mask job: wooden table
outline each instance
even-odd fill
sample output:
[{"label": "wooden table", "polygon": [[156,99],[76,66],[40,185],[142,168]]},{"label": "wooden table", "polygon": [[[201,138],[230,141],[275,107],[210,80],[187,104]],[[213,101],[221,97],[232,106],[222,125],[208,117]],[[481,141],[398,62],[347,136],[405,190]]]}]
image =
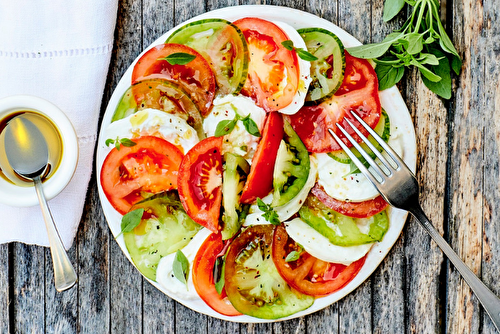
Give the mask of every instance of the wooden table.
[{"label": "wooden table", "polygon": [[[270,324],[240,324],[222,321],[196,313],[172,300],[143,279],[122,253],[110,232],[100,206],[94,174],[91,180],[83,216],[70,256],[77,268],[79,280],[75,287],[63,293],[55,292],[49,249],[16,243],[0,246],[0,333],[71,333],[75,332],[92,333],[248,333],[496,333],[492,323],[468,287],[419,225],[410,219],[397,243],[375,273],[353,293],[330,307],[300,319]],[[441,100],[426,89],[415,71],[407,73],[399,87],[411,113],[416,128],[418,152],[417,172],[421,188],[423,206],[434,224],[471,268],[496,294],[500,296],[500,194],[499,190],[500,124],[500,9],[497,0],[449,0],[444,9],[447,29],[464,62],[460,76],[453,78],[454,95],[450,101]],[[141,50],[170,28],[198,14],[226,6],[258,3],[253,1],[209,0],[145,1],[120,0],[114,50],[102,105],[102,113],[119,79]],[[297,0],[293,1],[273,1],[267,4],[289,6],[309,12],[336,23],[363,42],[379,41],[390,31],[404,22],[405,14],[388,24],[382,21],[383,0]]]}]

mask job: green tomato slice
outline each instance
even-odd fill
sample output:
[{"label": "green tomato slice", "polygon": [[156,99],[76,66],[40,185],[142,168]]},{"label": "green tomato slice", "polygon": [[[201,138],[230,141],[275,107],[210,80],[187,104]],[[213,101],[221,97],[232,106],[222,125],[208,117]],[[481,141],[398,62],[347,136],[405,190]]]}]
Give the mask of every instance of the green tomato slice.
[{"label": "green tomato slice", "polygon": [[222,19],[206,19],[189,23],[181,27],[170,35],[166,42],[182,44],[189,46],[197,51],[208,60],[216,77],[219,89],[219,93],[223,95],[239,93],[246,81],[249,60],[247,44],[243,34],[240,29],[230,22]]},{"label": "green tomato slice", "polygon": [[140,223],[135,229],[130,232],[123,234],[125,244],[134,263],[141,273],[146,277],[152,280],[156,281],[156,272],[157,266],[161,258],[169,254],[173,253],[187,245],[192,238],[202,227],[196,223],[185,213],[176,191],[171,191],[155,195],[134,205],[130,211],[141,208],[145,210]]},{"label": "green tomato slice", "polygon": [[303,143],[291,126],[285,119],[284,124],[284,137],[280,144],[277,155],[273,175],[273,186],[274,190],[273,195],[272,207],[278,207],[287,203],[297,195],[306,183],[310,170],[310,160],[308,151]]},{"label": "green tomato slice", "polygon": [[[332,244],[346,247],[359,245],[381,241],[389,227],[389,221],[386,210],[384,210],[368,218],[353,218],[343,215],[328,208],[314,196],[309,196],[305,204],[299,211],[300,216],[306,223],[328,239]],[[361,232],[358,225],[362,225],[369,226],[369,232],[366,234]]]},{"label": "green tomato slice", "polygon": [[202,125],[203,121],[201,114],[197,106],[191,99],[186,91],[180,86],[173,82],[161,79],[148,79],[139,82],[129,87],[122,97],[112,117],[111,122],[124,118],[141,110],[151,108],[164,111],[164,112],[178,116],[182,118],[196,130],[200,139],[205,138],[205,136]]},{"label": "green tomato slice", "polygon": [[274,225],[256,225],[244,230],[233,240],[226,256],[225,271],[225,287],[229,300],[238,311],[244,314],[263,319],[277,319],[294,314],[311,306],[314,301],[314,297],[302,294],[290,287],[278,272],[272,258],[272,244],[274,229]]},{"label": "green tomato slice", "polygon": [[222,217],[222,239],[225,240],[232,238],[239,230],[248,212],[250,205],[246,204],[240,204],[239,200],[248,174],[250,170],[250,165],[243,157],[230,153],[225,153],[224,158],[225,163],[224,165],[222,191],[223,196],[222,203],[224,210]]},{"label": "green tomato slice", "polygon": [[318,59],[311,62],[311,76],[312,80],[306,98],[306,102],[318,104],[324,101],[333,95],[341,85],[344,77],[344,72],[346,64],[343,44],[337,36],[330,31],[320,28],[307,28],[297,30],[304,40],[308,51]]}]

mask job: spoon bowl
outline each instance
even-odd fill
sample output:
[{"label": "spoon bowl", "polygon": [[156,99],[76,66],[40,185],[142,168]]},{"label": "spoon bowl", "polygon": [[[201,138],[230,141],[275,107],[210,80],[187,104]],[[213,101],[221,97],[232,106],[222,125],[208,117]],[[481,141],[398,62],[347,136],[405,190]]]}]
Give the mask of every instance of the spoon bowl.
[{"label": "spoon bowl", "polygon": [[73,286],[76,281],[76,274],[74,269],[65,250],[46,200],[43,190],[42,179],[47,169],[49,152],[47,143],[41,131],[30,121],[21,117],[16,117],[9,121],[5,129],[5,152],[9,163],[14,171],[21,177],[33,180],[37,195],[42,211],[48,235],[53,263],[55,286],[58,291],[63,291]]}]

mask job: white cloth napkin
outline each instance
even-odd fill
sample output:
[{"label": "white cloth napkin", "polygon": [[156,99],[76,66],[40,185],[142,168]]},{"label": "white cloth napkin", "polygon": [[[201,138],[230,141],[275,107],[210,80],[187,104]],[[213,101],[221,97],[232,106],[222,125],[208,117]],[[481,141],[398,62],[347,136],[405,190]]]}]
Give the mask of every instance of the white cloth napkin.
[{"label": "white cloth napkin", "polygon": [[[64,111],[72,123],[77,133],[79,146],[79,161],[76,172],[68,186],[57,196],[48,203],[65,247],[70,248],[81,220],[88,184],[92,170],[99,112],[112,49],[117,10],[117,0],[0,0],[0,98],[12,95],[23,94],[33,95],[47,99]],[[36,207],[25,208],[11,207],[0,204],[0,243],[15,241],[48,246],[48,239],[40,208]]]}]

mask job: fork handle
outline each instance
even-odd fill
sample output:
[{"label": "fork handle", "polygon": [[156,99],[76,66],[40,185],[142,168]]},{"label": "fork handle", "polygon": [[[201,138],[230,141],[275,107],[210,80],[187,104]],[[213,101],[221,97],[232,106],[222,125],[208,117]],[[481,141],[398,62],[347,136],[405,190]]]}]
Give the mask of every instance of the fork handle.
[{"label": "fork handle", "polygon": [[419,204],[415,206],[409,211],[422,225],[460,273],[472,290],[490,317],[498,332],[500,333],[500,300],[469,268],[460,258],[434,227],[423,211]]}]

